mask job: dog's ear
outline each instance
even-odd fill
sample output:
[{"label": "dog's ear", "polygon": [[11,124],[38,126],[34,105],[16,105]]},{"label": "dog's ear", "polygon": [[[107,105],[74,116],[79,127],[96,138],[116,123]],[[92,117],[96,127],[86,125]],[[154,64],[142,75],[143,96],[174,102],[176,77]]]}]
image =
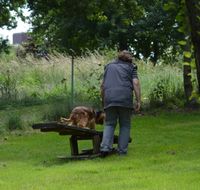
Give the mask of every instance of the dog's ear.
[{"label": "dog's ear", "polygon": [[105,117],[105,113],[102,111],[97,111],[95,117],[95,123],[98,124],[103,125]]}]

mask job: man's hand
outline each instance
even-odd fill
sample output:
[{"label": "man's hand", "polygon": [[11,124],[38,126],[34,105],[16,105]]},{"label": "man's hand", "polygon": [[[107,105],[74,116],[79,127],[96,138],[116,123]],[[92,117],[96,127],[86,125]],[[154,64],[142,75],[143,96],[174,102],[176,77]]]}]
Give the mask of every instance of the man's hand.
[{"label": "man's hand", "polygon": [[141,102],[137,101],[135,103],[135,107],[134,105],[135,112],[139,112],[141,107]]},{"label": "man's hand", "polygon": [[104,107],[104,94],[103,81],[102,82],[100,88],[100,92],[102,103],[102,107]]},{"label": "man's hand", "polygon": [[141,107],[141,97],[140,84],[138,79],[136,77],[134,80],[133,78],[133,83],[134,91],[136,99],[135,106],[134,105],[135,112],[139,112]]}]

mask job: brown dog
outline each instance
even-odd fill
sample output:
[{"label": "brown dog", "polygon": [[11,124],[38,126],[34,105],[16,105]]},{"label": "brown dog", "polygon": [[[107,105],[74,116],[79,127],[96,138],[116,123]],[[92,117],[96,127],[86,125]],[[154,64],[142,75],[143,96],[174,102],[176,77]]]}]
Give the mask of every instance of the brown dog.
[{"label": "brown dog", "polygon": [[83,128],[95,129],[95,124],[103,124],[105,116],[104,112],[100,111],[99,112],[95,112],[94,109],[88,107],[82,106],[78,106],[73,109],[69,117],[70,118],[65,118],[61,117],[60,121],[61,123],[65,123],[69,125],[75,126]]}]

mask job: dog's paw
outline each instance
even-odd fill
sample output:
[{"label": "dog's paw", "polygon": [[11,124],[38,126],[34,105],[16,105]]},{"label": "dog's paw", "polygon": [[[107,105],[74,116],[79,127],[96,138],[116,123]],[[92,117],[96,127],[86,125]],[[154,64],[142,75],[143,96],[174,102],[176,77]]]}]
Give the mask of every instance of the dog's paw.
[{"label": "dog's paw", "polygon": [[65,118],[61,117],[59,121],[62,123],[66,122],[65,121]]}]

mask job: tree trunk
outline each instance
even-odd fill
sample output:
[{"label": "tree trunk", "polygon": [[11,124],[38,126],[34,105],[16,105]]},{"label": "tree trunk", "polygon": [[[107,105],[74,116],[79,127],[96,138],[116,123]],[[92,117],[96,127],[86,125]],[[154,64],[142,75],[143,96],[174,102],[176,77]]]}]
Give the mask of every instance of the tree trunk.
[{"label": "tree trunk", "polygon": [[197,72],[198,90],[199,95],[200,93],[200,19],[199,21],[198,16],[200,16],[200,12],[199,7],[200,5],[199,0],[185,0],[188,13],[189,20],[191,28],[191,34],[192,42],[194,46],[195,59]]},{"label": "tree trunk", "polygon": [[153,65],[155,66],[158,60],[158,56],[159,52],[158,42],[156,41],[154,41],[153,44],[153,52],[154,54],[152,58]]},{"label": "tree trunk", "polygon": [[[190,103],[190,98],[192,94],[193,86],[192,88],[191,75],[191,66],[189,65],[184,65],[183,67],[183,71],[184,87],[185,96],[187,103],[188,106]],[[188,52],[189,51],[190,53],[191,49],[189,41],[184,48],[184,51]],[[191,58],[188,58],[184,56],[184,62],[189,63],[191,62]]]},{"label": "tree trunk", "polygon": [[128,45],[126,40],[121,39],[119,42],[119,49],[120,51],[124,50],[128,50]]},{"label": "tree trunk", "polygon": [[119,33],[118,38],[118,50],[120,51],[124,50],[128,50],[129,46],[128,47],[128,42],[126,36],[127,35],[123,33]]}]

